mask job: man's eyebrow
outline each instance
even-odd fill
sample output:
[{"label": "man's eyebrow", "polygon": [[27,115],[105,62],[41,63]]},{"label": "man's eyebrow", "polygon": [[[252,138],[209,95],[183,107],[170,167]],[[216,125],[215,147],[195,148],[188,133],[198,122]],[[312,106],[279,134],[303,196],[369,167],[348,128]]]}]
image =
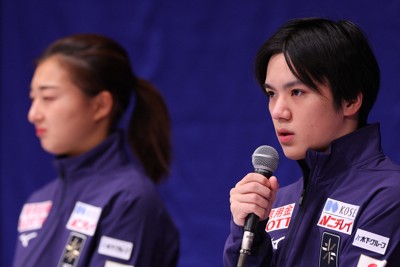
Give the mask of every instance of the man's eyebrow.
[{"label": "man's eyebrow", "polygon": [[57,89],[59,87],[55,85],[41,85],[43,86],[39,86],[39,90],[53,89]]},{"label": "man's eyebrow", "polygon": [[[300,85],[304,85],[302,84],[304,83],[299,80],[293,80],[295,81],[291,81],[283,85],[283,88],[286,89],[290,88],[294,86]],[[276,89],[271,85],[267,83],[265,83],[264,86],[265,89],[269,89],[274,90]]]}]

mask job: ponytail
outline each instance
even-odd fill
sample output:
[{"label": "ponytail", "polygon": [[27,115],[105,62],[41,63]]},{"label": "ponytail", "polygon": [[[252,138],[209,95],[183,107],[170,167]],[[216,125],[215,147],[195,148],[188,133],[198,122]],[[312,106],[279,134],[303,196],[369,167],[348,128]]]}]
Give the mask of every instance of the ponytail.
[{"label": "ponytail", "polygon": [[62,55],[69,59],[66,63],[77,85],[87,96],[92,97],[104,90],[108,90],[113,95],[113,109],[111,113],[110,132],[117,127],[120,120],[128,108],[132,92],[136,92],[136,104],[128,126],[128,141],[134,153],[143,165],[146,172],[151,179],[157,183],[168,175],[171,158],[170,121],[167,108],[162,97],[155,87],[145,80],[137,78],[132,70],[127,51],[115,41],[107,37],[94,34],[77,34],[58,40],[47,49],[39,61],[56,54]]},{"label": "ponytail", "polygon": [[146,172],[155,183],[159,182],[169,174],[169,167],[171,160],[171,148],[170,125],[170,120],[167,107],[161,95],[153,85],[144,79],[138,79],[136,89],[136,101],[133,113],[130,120],[128,128],[128,141],[133,151],[143,165]]}]

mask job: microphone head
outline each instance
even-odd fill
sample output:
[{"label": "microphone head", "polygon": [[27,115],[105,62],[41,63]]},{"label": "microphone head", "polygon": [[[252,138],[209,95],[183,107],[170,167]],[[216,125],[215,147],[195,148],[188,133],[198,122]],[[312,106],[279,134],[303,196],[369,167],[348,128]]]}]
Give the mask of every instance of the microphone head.
[{"label": "microphone head", "polygon": [[254,169],[259,169],[273,173],[277,169],[279,160],[279,155],[275,148],[266,145],[262,145],[255,150],[252,156],[252,163],[254,167]]}]

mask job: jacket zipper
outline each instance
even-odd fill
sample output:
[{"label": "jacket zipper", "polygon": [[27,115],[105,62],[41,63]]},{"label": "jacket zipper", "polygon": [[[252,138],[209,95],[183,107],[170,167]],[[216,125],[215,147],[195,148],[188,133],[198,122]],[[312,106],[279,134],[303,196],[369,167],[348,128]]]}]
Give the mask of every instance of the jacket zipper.
[{"label": "jacket zipper", "polygon": [[303,176],[303,188],[302,192],[298,201],[299,206],[298,211],[295,218],[293,222],[293,224],[289,232],[288,237],[286,241],[284,246],[282,247],[281,254],[279,258],[278,263],[280,263],[275,266],[283,267],[285,266],[287,257],[288,251],[290,251],[293,243],[292,241],[294,237],[295,237],[297,232],[304,213],[303,211],[304,209],[303,205],[306,195],[307,191],[310,187],[308,186],[311,182],[312,173],[310,171],[307,176],[309,177],[307,177]]},{"label": "jacket zipper", "polygon": [[299,206],[299,208],[294,221],[293,224],[289,232],[288,237],[282,249],[281,254],[279,258],[280,258],[277,265],[275,266],[284,267],[286,263],[286,261],[285,263],[287,253],[291,248],[293,243],[292,240],[296,234],[302,218],[303,216],[303,209],[302,204],[305,196],[306,190],[305,188],[304,188],[298,202]]}]

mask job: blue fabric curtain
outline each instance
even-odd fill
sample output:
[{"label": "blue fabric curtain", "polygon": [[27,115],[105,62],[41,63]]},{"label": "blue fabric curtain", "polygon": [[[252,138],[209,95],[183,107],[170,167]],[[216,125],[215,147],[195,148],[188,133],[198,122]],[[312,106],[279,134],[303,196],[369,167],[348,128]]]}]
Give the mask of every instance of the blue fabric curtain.
[{"label": "blue fabric curtain", "polygon": [[299,178],[300,173],[295,163],[285,159],[276,140],[267,109],[267,100],[256,84],[253,73],[253,59],[258,47],[287,19],[308,16],[321,16],[333,19],[346,18],[358,23],[368,35],[379,62],[382,74],[381,93],[370,117],[371,122],[380,121],[383,134],[383,148],[394,161],[400,162],[400,151],[397,145],[400,123],[399,78],[400,72],[400,1],[388,0],[384,2],[343,0],[332,1],[256,0],[187,1],[181,0],[164,1],[150,0],[143,1],[133,0],[107,1],[1,0],[1,33],[0,128],[1,236],[0,265],[10,267],[17,235],[16,229],[19,213],[23,203],[31,192],[57,176],[52,167],[52,157],[43,152],[31,126],[26,119],[29,106],[28,92],[35,59],[49,43],[68,34],[90,32],[108,35],[124,45],[131,55],[132,63],[137,74],[155,83],[165,97],[171,113],[173,128],[174,161],[170,180],[160,186],[160,191],[181,232],[181,267],[222,266],[222,250],[229,231],[229,191],[243,175],[252,170],[251,155],[255,148],[263,144],[275,146],[282,157],[276,174],[283,186]]}]

